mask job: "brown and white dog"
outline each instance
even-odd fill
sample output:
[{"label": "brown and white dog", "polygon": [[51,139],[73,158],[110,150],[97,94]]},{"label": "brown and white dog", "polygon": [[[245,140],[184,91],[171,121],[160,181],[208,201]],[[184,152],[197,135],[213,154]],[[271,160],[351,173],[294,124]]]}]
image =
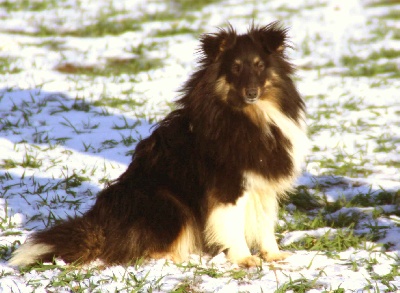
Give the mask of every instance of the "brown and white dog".
[{"label": "brown and white dog", "polygon": [[[107,264],[128,264],[142,257],[171,259],[176,262],[184,261],[192,253],[225,251],[230,262],[245,266],[255,266],[260,264],[261,258],[267,261],[281,260],[287,255],[279,250],[274,233],[279,201],[290,188],[299,173],[307,145],[305,129],[305,106],[291,78],[294,69],[285,56],[287,46],[287,30],[283,29],[275,22],[263,27],[252,26],[246,34],[237,34],[232,27],[214,34],[206,34],[201,39],[201,58],[198,70],[191,76],[182,89],[182,96],[177,102],[177,109],[160,122],[150,136],[138,143],[131,162],[126,172],[100,192],[94,206],[81,217],[71,218],[46,230],[34,233],[27,242],[15,251],[10,261],[11,265],[27,265],[39,261],[51,261],[58,256],[68,262],[86,263],[98,258]],[[251,254],[252,249],[258,252],[258,256]]]}]

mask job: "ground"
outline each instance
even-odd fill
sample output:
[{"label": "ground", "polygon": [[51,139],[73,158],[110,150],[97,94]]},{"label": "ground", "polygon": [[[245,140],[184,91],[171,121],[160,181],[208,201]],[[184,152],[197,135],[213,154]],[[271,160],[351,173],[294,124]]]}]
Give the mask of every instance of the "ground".
[{"label": "ground", "polygon": [[[400,249],[400,2],[396,0],[283,1],[273,0],[128,1],[106,0],[49,0],[41,1],[7,0],[0,3],[0,292],[284,292],[395,292],[400,290],[399,254]],[[294,79],[307,104],[307,120],[311,145],[302,176],[298,180],[295,191],[282,206],[276,235],[283,250],[293,253],[284,262],[264,263],[260,268],[242,269],[227,262],[223,253],[214,257],[193,255],[189,261],[178,266],[164,260],[142,260],[130,266],[105,267],[97,262],[83,268],[63,265],[62,261],[21,269],[11,267],[6,264],[12,252],[34,231],[45,228],[60,219],[87,211],[106,182],[119,176],[126,168],[136,143],[151,132],[151,125],[163,118],[172,108],[180,87],[195,68],[198,37],[205,32],[215,32],[218,26],[225,27],[229,22],[240,32],[245,32],[252,22],[263,25],[276,20],[289,29],[293,49],[287,53],[298,69]]]}]

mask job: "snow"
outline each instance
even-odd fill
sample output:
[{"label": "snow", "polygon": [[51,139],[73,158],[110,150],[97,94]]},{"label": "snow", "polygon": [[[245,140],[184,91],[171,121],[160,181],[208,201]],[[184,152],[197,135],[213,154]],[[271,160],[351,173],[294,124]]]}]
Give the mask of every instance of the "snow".
[{"label": "snow", "polygon": [[280,244],[284,246],[287,246],[295,242],[299,241],[306,236],[312,236],[317,238],[327,234],[335,233],[335,229],[325,228],[321,228],[314,230],[302,231],[298,231],[288,232],[281,241]]},{"label": "snow", "polygon": [[[190,18],[170,21],[147,21],[140,29],[102,37],[51,36],[35,37],[41,27],[56,28],[60,34],[94,23],[101,13],[116,11],[121,13],[110,19],[124,20],[174,9],[172,4],[153,1],[86,1],[60,1],[60,5],[43,11],[13,10],[0,6],[0,63],[12,63],[0,76],[0,165],[13,161],[16,165],[0,170],[0,253],[0,292],[71,292],[73,288],[84,288],[84,292],[128,292],[132,290],[170,292],[183,285],[195,292],[273,292],[284,284],[310,281],[312,285],[307,292],[324,292],[342,288],[349,292],[375,291],[394,292],[400,290],[399,272],[392,279],[384,277],[398,270],[400,254],[399,192],[400,188],[400,80],[384,74],[373,76],[350,76],[348,67],[343,64],[342,57],[355,55],[364,59],[383,48],[400,50],[400,41],[393,36],[400,27],[397,21],[377,18],[392,10],[399,11],[399,5],[368,7],[369,1],[348,0],[332,1],[273,0],[269,1],[221,1],[190,13]],[[235,277],[241,270],[227,261],[224,255],[192,255],[190,261],[181,265],[176,265],[164,260],[148,260],[138,265],[105,267],[96,262],[82,268],[71,270],[59,259],[55,267],[49,264],[48,269],[35,269],[24,272],[7,265],[10,252],[32,232],[44,228],[52,219],[76,215],[88,210],[106,181],[117,178],[129,165],[130,153],[139,139],[149,135],[153,123],[166,115],[171,109],[170,104],[179,94],[178,90],[196,66],[197,36],[187,34],[156,38],[154,32],[167,29],[190,28],[196,31],[215,32],[229,22],[240,32],[245,32],[251,21],[251,14],[256,16],[255,23],[265,24],[278,19],[287,27],[295,50],[289,51],[289,56],[299,68],[295,80],[307,103],[312,149],[297,184],[330,203],[351,199],[360,194],[368,194],[374,199],[382,192],[397,194],[396,202],[363,207],[342,207],[328,215],[332,219],[355,213],[363,216],[354,228],[355,233],[370,233],[372,226],[383,227],[379,239],[338,252],[296,250],[284,262],[264,263],[262,268],[249,268],[243,276]],[[163,67],[134,75],[106,76],[88,76],[59,73],[56,69],[58,65],[73,64],[106,68],[110,59],[144,58],[131,51],[140,44],[145,44],[145,57],[162,59]],[[286,247],[307,237],[335,236],[336,228],[325,227],[312,230],[284,231],[279,244]],[[117,98],[123,101],[139,101],[139,105],[116,107],[92,105],[106,97]],[[86,179],[79,186],[69,186],[68,181],[78,175]],[[335,167],[351,166],[345,175],[333,175]],[[286,208],[288,219],[298,208],[291,202]],[[65,276],[71,284],[55,285]],[[387,33],[377,38],[373,31],[383,31]],[[29,159],[38,162],[38,167],[29,166]],[[391,60],[400,70],[399,57]],[[380,59],[376,64],[387,63],[389,59]],[[78,273],[87,276],[80,280]]]}]

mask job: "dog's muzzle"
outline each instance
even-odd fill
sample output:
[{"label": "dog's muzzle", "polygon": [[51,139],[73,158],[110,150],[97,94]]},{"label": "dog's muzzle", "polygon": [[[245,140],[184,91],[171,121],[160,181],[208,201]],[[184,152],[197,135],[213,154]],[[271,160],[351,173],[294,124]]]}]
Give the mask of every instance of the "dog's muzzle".
[{"label": "dog's muzzle", "polygon": [[247,104],[251,104],[255,103],[258,99],[259,97],[259,93],[258,88],[248,88],[244,90],[244,97],[245,101]]}]

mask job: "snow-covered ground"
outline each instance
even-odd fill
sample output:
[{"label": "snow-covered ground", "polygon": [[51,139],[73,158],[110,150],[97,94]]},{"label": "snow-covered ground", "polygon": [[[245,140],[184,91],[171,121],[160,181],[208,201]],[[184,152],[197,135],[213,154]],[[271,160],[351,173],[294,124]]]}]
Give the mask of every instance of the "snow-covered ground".
[{"label": "snow-covered ground", "polygon": [[[29,1],[9,0],[0,3],[0,292],[172,292],[398,292],[400,288],[399,258],[400,253],[400,1],[349,0],[325,1],[276,0],[220,1],[203,6],[184,1],[134,1],[100,0]],[[33,231],[42,229],[58,219],[84,212],[93,204],[97,193],[107,181],[116,178],[125,170],[137,141],[149,134],[152,125],[170,111],[178,90],[195,66],[198,35],[203,32],[215,32],[217,26],[225,26],[229,22],[240,32],[245,32],[253,20],[257,25],[279,20],[289,29],[294,50],[288,52],[299,69],[295,80],[308,106],[308,121],[312,144],[303,175],[298,182],[298,191],[282,209],[277,235],[283,248],[293,253],[285,262],[263,264],[262,268],[242,269],[228,263],[222,253],[214,257],[193,255],[191,261],[178,266],[163,260],[143,261],[131,266],[104,267],[95,263],[87,267],[68,267],[59,262],[22,270],[6,265],[11,253]]]}]

